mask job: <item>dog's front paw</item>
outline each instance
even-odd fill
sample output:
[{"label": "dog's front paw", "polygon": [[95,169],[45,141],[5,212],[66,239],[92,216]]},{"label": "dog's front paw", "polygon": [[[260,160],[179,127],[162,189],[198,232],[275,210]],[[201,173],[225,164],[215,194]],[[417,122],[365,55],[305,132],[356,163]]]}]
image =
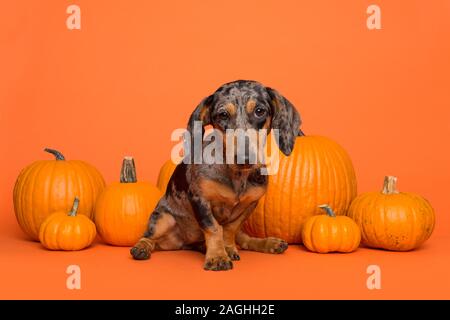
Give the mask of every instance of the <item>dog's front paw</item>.
[{"label": "dog's front paw", "polygon": [[207,257],[205,261],[204,268],[205,270],[220,271],[225,270],[229,270],[233,268],[233,265],[231,259],[227,256],[215,256],[211,257]]},{"label": "dog's front paw", "polygon": [[149,259],[151,254],[147,247],[143,246],[141,246],[138,244],[129,250],[132,256],[135,260],[144,260]]},{"label": "dog's front paw", "polygon": [[278,254],[282,253],[287,250],[288,246],[287,242],[281,239],[272,237],[270,237],[265,239],[266,241],[265,247],[266,251],[266,252],[271,253]]},{"label": "dog's front paw", "polygon": [[225,247],[225,249],[228,255],[232,261],[238,261],[240,260],[240,256],[236,247]]}]

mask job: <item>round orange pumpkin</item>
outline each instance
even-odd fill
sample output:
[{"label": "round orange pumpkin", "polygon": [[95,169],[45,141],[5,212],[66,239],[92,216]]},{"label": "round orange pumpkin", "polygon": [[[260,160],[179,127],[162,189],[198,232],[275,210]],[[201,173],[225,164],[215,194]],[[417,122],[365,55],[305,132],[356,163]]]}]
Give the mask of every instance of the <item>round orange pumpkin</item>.
[{"label": "round orange pumpkin", "polygon": [[120,182],[111,184],[102,192],[97,201],[95,212],[95,223],[99,234],[104,241],[109,244],[119,246],[132,246],[142,237],[147,227],[149,217],[162,195],[161,191],[157,187],[145,182],[138,182],[136,178],[136,171],[133,158],[129,157],[124,158],[121,173]]},{"label": "round orange pumpkin", "polygon": [[36,161],[22,170],[16,181],[13,193],[13,198],[15,214],[18,222],[23,231],[27,234],[34,240],[38,240],[40,224],[53,212],[60,211],[68,212],[72,206],[73,200],[75,196],[79,196],[82,201],[78,210],[78,213],[92,218],[96,199],[105,186],[105,182],[99,171],[89,164],[83,161],[75,160],[65,160],[64,156],[58,151],[50,149],[44,149],[55,156],[55,160],[48,160]]},{"label": "round orange pumpkin", "polygon": [[157,186],[161,191],[161,192],[165,193],[169,181],[177,165],[171,160],[167,160],[163,165],[160,170],[157,181]]},{"label": "round orange pumpkin", "polygon": [[51,250],[80,250],[90,246],[96,235],[96,230],[95,225],[89,218],[84,215],[77,215],[77,212],[79,204],[79,199],[76,197],[73,203],[73,207],[69,213],[63,210],[53,213],[47,217],[41,225],[39,235],[39,240],[44,247]]},{"label": "round orange pumpkin", "polygon": [[304,246],[311,251],[320,253],[337,252],[347,253],[355,251],[359,246],[361,238],[361,233],[357,224],[350,218],[346,216],[336,216],[330,206],[325,205],[318,206],[325,210],[327,214],[325,215],[316,215],[307,219],[302,230],[302,238]]},{"label": "round orange pumpkin", "polygon": [[353,202],[348,212],[348,216],[355,220],[360,227],[362,234],[362,242],[366,245],[370,247],[396,251],[408,251],[417,248],[430,237],[434,229],[435,221],[435,214],[433,209],[428,201],[422,197],[413,193],[401,192],[397,191],[397,178],[392,176],[386,176],[384,182],[384,186],[382,192],[370,192],[359,195]]},{"label": "round orange pumpkin", "polygon": [[[335,209],[336,215],[344,215],[348,209],[357,192],[357,184],[353,165],[347,153],[340,145],[328,138],[320,136],[303,136],[297,137],[294,149],[290,156],[286,156],[279,151],[279,165],[277,174],[269,176],[268,187],[265,195],[260,199],[256,208],[242,227],[250,234],[259,237],[266,237],[270,236],[282,238],[290,243],[301,243],[302,228],[307,218],[321,213],[318,206],[323,203],[327,203]],[[271,143],[272,135],[267,142]]]}]

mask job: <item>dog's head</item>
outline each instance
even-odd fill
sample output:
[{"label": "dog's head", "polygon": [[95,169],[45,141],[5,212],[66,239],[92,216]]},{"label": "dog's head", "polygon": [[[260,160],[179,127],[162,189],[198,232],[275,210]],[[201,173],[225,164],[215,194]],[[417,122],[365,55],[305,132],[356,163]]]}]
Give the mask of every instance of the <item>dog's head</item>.
[{"label": "dog's head", "polygon": [[[267,134],[272,129],[278,129],[275,131],[279,148],[285,155],[289,155],[293,149],[295,141],[300,129],[301,120],[299,114],[293,105],[284,97],[275,90],[265,86],[255,81],[239,80],[225,84],[219,88],[211,95],[203,99],[191,115],[188,124],[188,130],[192,136],[195,122],[200,122],[203,127],[210,125],[224,135],[224,148],[229,148],[226,138],[227,134],[232,131],[259,132],[263,128]],[[241,167],[248,167],[253,151],[259,144],[259,134],[253,140],[254,135],[247,135],[245,139],[245,162]],[[235,158],[239,147],[235,147],[237,139],[232,139]]]}]

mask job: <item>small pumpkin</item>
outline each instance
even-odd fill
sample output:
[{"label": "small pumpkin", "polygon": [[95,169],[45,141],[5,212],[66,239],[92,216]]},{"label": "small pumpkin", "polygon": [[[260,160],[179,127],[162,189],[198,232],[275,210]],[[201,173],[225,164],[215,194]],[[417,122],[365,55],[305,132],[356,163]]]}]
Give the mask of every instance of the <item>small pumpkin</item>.
[{"label": "small pumpkin", "polygon": [[157,181],[157,186],[161,191],[161,192],[165,193],[169,181],[177,165],[176,163],[169,159],[163,165],[160,170]]},{"label": "small pumpkin", "polygon": [[105,182],[98,170],[91,165],[83,161],[75,160],[66,160],[64,156],[59,151],[46,148],[45,151],[55,156],[55,160],[44,160],[35,162],[23,169],[17,179],[14,187],[13,196],[14,207],[16,218],[22,230],[34,240],[38,240],[39,236],[39,230],[42,223],[52,212],[59,211],[69,211],[72,205],[74,197],[77,196],[83,200],[77,212],[92,219],[96,199],[105,186]]},{"label": "small pumpkin", "polygon": [[302,237],[304,246],[311,251],[321,253],[338,252],[347,253],[355,251],[359,246],[361,238],[361,233],[359,227],[353,220],[346,216],[336,216],[331,207],[327,205],[318,206],[326,211],[326,215],[316,215],[307,219],[302,230]]},{"label": "small pumpkin", "polygon": [[381,192],[370,192],[361,194],[353,201],[348,212],[348,216],[355,220],[360,227],[362,234],[362,242],[366,245],[370,247],[396,251],[408,251],[417,248],[429,238],[434,230],[435,222],[435,214],[433,208],[427,200],[417,194],[404,192],[399,192],[397,188],[397,178],[393,176],[387,176],[384,181],[384,185]]},{"label": "small pumpkin", "polygon": [[44,247],[51,250],[80,250],[89,247],[92,243],[96,235],[96,230],[95,225],[86,215],[77,215],[79,204],[79,198],[75,197],[72,208],[68,214],[67,211],[61,210],[51,214],[45,219],[40,228],[39,235],[39,240]]},{"label": "small pumpkin", "polygon": [[109,244],[119,246],[132,246],[141,238],[147,227],[149,217],[162,195],[161,191],[150,183],[137,181],[135,163],[133,157],[125,157],[123,161],[120,178],[120,182],[114,183],[110,185],[102,192],[97,201],[95,209],[95,222],[99,234],[104,241]]},{"label": "small pumpkin", "polygon": [[[344,215],[348,209],[357,192],[357,184],[354,169],[350,158],[345,150],[340,145],[328,138],[320,136],[299,136],[296,140],[293,152],[289,157],[279,152],[279,165],[277,174],[269,176],[266,194],[260,199],[256,208],[244,224],[244,229],[250,234],[257,237],[266,237],[270,236],[282,238],[290,243],[302,243],[302,228],[306,220],[310,217],[321,213],[318,206],[323,203],[327,203],[334,208],[336,215]],[[272,143],[273,135],[268,138],[268,143]]]}]

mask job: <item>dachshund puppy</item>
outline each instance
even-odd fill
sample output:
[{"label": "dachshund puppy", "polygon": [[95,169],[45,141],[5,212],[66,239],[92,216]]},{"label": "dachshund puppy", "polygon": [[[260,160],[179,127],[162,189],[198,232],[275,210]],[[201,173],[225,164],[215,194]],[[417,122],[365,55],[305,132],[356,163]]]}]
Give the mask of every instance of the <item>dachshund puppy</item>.
[{"label": "dachshund puppy", "polygon": [[[148,259],[153,251],[187,249],[200,251],[206,254],[204,266],[205,270],[227,270],[233,267],[232,260],[240,260],[238,249],[270,253],[283,253],[289,245],[283,240],[276,238],[257,238],[249,236],[241,228],[242,224],[255,208],[259,199],[265,194],[268,176],[261,174],[263,163],[225,164],[187,163],[183,161],[176,168],[168,184],[166,192],[157,205],[150,217],[147,230],[143,236],[130,251],[133,258],[139,260]],[[267,129],[278,129],[278,144],[281,151],[287,156],[292,152],[297,134],[302,135],[299,127],[301,123],[300,116],[292,104],[275,90],[264,86],[258,82],[239,80],[224,85],[211,95],[204,99],[196,108],[189,119],[188,132],[193,136],[195,123],[201,122],[201,128],[208,125],[224,133],[229,129]],[[225,143],[224,152],[230,146]],[[245,160],[250,157],[246,153]]]}]

